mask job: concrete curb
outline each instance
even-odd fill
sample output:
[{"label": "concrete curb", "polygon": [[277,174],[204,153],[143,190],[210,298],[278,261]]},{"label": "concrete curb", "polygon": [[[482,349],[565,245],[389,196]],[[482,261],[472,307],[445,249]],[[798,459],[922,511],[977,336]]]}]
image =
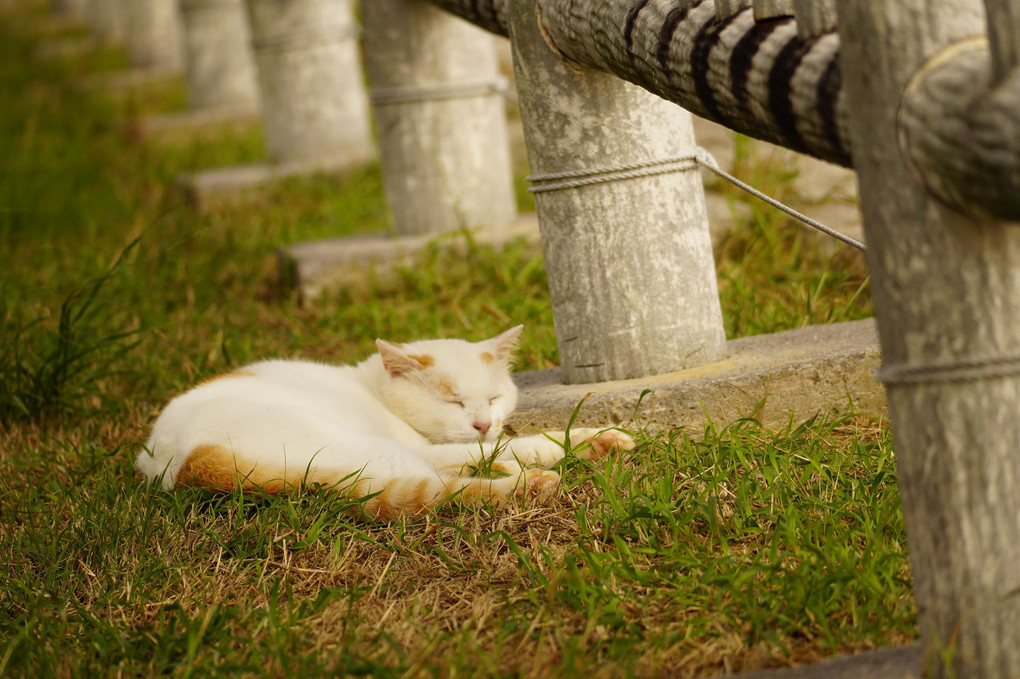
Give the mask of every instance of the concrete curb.
[{"label": "concrete curb", "polygon": [[124,92],[172,82],[181,78],[182,74],[179,69],[171,68],[132,68],[127,70],[95,73],[84,77],[77,83],[77,87],[82,91]]},{"label": "concrete curb", "polygon": [[852,656],[837,657],[801,667],[766,670],[732,675],[735,679],[919,679],[923,676],[922,649],[921,645],[915,643],[908,646],[884,648]]},{"label": "concrete curb", "polygon": [[262,125],[261,111],[256,108],[246,107],[224,107],[187,110],[150,116],[139,120],[135,126],[139,134],[146,137],[179,134],[193,134],[211,130],[215,131],[226,127],[245,128]]},{"label": "concrete curb", "polygon": [[851,410],[886,416],[885,390],[872,374],[881,361],[874,321],[868,320],[816,326],[728,341],[729,357],[716,363],[665,375],[595,384],[564,385],[559,368],[518,374],[514,377],[521,391],[518,408],[507,424],[519,432],[529,429],[562,430],[580,402],[585,399],[575,423],[579,426],[602,426],[617,424],[654,431],[678,428],[700,433],[707,418],[720,427],[742,417],[753,417],[769,427],[781,427],[791,419],[801,421],[819,414],[845,413]]},{"label": "concrete curb", "polygon": [[280,164],[264,163],[223,167],[186,174],[178,178],[177,186],[195,210],[200,212],[209,210],[216,206],[238,204],[250,198],[253,191],[271,183],[294,177],[320,174],[338,174],[358,166],[361,162],[352,163],[344,159],[306,162],[278,163]]},{"label": "concrete curb", "polygon": [[[392,236],[388,234],[367,234],[343,238],[297,244],[281,249],[279,255],[281,268],[306,299],[313,299],[326,290],[363,280],[370,271],[381,274],[412,263],[414,256],[432,243],[442,242],[445,238],[452,247],[465,245],[464,231],[454,231],[446,234],[426,234],[414,236]],[[472,230],[467,231],[474,243],[500,248],[516,238],[524,238],[538,246],[539,234],[536,215],[530,213],[519,217],[515,223],[506,227]]]}]

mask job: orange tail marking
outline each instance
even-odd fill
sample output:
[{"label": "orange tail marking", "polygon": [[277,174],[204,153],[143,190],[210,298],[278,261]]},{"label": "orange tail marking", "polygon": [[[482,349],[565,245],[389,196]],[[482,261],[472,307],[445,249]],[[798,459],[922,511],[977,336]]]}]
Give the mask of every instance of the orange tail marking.
[{"label": "orange tail marking", "polygon": [[371,497],[359,506],[364,514],[374,519],[386,521],[402,516],[417,515],[439,507],[445,500],[453,498],[460,504],[476,505],[488,502],[499,505],[511,494],[529,491],[538,479],[531,479],[529,475],[539,474],[550,477],[552,486],[559,477],[554,473],[536,470],[499,478],[452,476],[417,477],[385,480],[369,479],[354,480],[333,469],[308,469],[292,470],[299,476],[288,475],[287,470],[273,465],[263,466],[253,465],[223,446],[215,445],[199,445],[191,452],[177,474],[176,483],[200,487],[215,492],[232,492],[240,486],[244,492],[278,494],[316,483],[339,488],[349,488],[353,498]]},{"label": "orange tail marking", "polygon": [[236,489],[239,482],[243,490],[277,494],[295,486],[281,474],[270,472],[257,466],[249,464],[224,447],[217,445],[200,445],[191,451],[178,473],[175,483],[195,486],[218,492],[230,492]]}]

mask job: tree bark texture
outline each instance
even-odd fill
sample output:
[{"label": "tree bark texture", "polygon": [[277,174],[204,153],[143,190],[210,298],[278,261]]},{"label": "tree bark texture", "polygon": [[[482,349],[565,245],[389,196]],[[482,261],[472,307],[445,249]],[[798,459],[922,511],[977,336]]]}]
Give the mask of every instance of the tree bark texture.
[{"label": "tree bark texture", "polygon": [[268,154],[272,162],[306,164],[327,169],[338,169],[363,163],[376,156],[370,128],[369,105],[363,79],[352,0],[246,0],[257,66]]},{"label": "tree bark texture", "polygon": [[440,233],[465,228],[506,226],[516,218],[504,99],[498,88],[501,79],[493,36],[422,0],[373,0],[362,5],[364,55],[373,91],[373,102],[386,195],[398,234]]},{"label": "tree bark texture", "polygon": [[904,94],[899,121],[901,130],[900,143],[911,161],[917,180],[934,195],[959,211],[1005,220],[1020,221],[1020,100],[1020,70],[1013,69],[996,85],[988,42],[982,37],[954,44],[939,53],[914,75]]},{"label": "tree bark texture", "polygon": [[716,12],[718,20],[725,21],[740,11],[751,6],[753,0],[715,0]]},{"label": "tree bark texture", "polygon": [[509,37],[508,8],[508,0],[431,0],[437,5],[488,31],[504,37]]},{"label": "tree bark texture", "polygon": [[824,33],[835,30],[836,26],[836,15],[835,0],[793,0],[794,14],[797,24],[800,37],[805,40],[809,40]]},{"label": "tree bark texture", "polygon": [[986,219],[973,219],[947,208],[920,188],[900,150],[897,135],[897,115],[904,90],[917,70],[945,47],[984,32],[980,0],[844,0],[838,3],[846,102],[853,111],[851,126],[867,242],[880,245],[867,250],[884,364],[880,376],[886,379],[921,632],[929,650],[929,676],[998,679],[1020,676],[1020,645],[1014,643],[1020,620],[1020,370],[1020,230]]},{"label": "tree bark texture", "polygon": [[987,24],[993,59],[993,66],[996,83],[1004,79],[1011,70],[1020,64],[1020,0],[985,0],[986,11],[988,16]]},{"label": "tree bark texture", "polygon": [[249,27],[242,0],[179,0],[184,33],[184,52],[189,106],[193,109],[219,109],[249,112],[259,110],[260,101]]},{"label": "tree bark texture", "polygon": [[[531,169],[538,177],[575,172],[600,181],[536,193],[536,200],[561,362],[567,383],[596,382],[665,373],[718,360],[726,350],[701,179],[695,165],[662,163],[663,173],[621,177],[605,169],[692,155],[695,147],[690,113],[604,72],[571,68],[549,47],[538,27],[534,0],[511,0],[511,37],[522,120]],[[536,181],[535,189],[547,189],[559,180]]]},{"label": "tree bark texture", "polygon": [[[846,166],[851,165],[847,107],[843,98],[834,0],[758,1],[750,11],[748,0],[620,0],[613,2],[538,0],[546,37],[565,57],[584,66],[609,71],[697,114],[748,135]],[[903,120],[905,152],[913,159],[917,180],[944,201],[958,209],[1010,220],[1020,220],[1020,121],[1020,74],[1013,69],[1020,57],[1020,0],[986,0],[990,12],[987,24],[992,49],[967,47],[956,61],[934,54],[927,83],[919,79],[906,95]],[[506,0],[432,0],[437,4],[500,34],[506,34]],[[796,18],[782,17],[792,4]]]},{"label": "tree bark texture", "polygon": [[[841,95],[838,37],[832,32],[801,39],[796,22],[788,17],[756,22],[749,7],[720,20],[714,0],[620,0],[616,2],[538,0],[541,22],[551,44],[566,58],[585,67],[611,72],[701,117],[724,124],[733,130],[845,166],[850,166],[847,114]],[[436,4],[501,35],[506,35],[506,0],[433,0]]]},{"label": "tree bark texture", "polygon": [[125,6],[125,45],[132,65],[139,68],[173,72],[181,70],[183,66],[182,32],[177,0],[132,0]]},{"label": "tree bark texture", "polygon": [[793,15],[793,4],[792,0],[754,0],[753,5],[753,15],[756,20],[759,21],[785,17],[789,17]]}]

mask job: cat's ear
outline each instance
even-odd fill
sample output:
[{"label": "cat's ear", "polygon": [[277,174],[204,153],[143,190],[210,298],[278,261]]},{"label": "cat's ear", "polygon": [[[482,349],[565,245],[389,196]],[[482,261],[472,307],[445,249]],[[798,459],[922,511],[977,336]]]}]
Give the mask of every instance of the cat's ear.
[{"label": "cat's ear", "polygon": [[421,370],[430,364],[426,359],[432,359],[427,356],[417,356],[408,354],[404,345],[390,342],[377,338],[376,344],[384,366],[388,373],[394,377]]},{"label": "cat's ear", "polygon": [[524,325],[518,325],[493,338],[486,340],[486,344],[490,345],[490,351],[498,362],[509,365],[517,348]]}]

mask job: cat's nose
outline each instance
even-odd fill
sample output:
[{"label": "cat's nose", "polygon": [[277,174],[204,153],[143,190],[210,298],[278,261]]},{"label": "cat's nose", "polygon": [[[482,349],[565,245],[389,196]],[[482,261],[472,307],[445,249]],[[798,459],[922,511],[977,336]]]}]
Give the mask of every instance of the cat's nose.
[{"label": "cat's nose", "polygon": [[491,421],[474,421],[473,426],[481,435],[485,435],[490,430],[491,426]]}]

